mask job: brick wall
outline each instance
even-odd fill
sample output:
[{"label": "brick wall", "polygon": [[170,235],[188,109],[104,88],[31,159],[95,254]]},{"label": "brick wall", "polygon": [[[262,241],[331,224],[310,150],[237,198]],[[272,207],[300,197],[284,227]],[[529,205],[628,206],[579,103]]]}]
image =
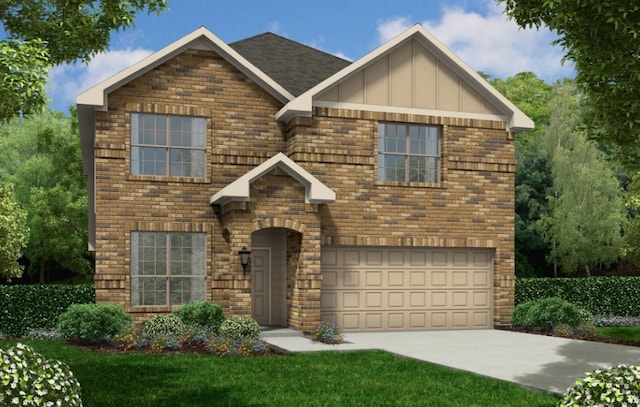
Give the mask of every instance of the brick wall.
[{"label": "brick wall", "polygon": [[[430,247],[478,247],[494,249],[495,325],[506,325],[513,303],[514,273],[513,191],[515,166],[513,141],[502,122],[316,108],[312,118],[297,118],[283,126],[273,119],[282,105],[212,51],[190,50],[136,79],[109,95],[109,111],[96,113],[96,283],[97,301],[123,303],[139,322],[158,312],[170,312],[169,307],[129,307],[130,232],[137,230],[160,231],[198,231],[207,233],[207,299],[222,304],[227,315],[248,315],[251,311],[251,274],[243,276],[237,253],[243,246],[250,247],[252,232],[268,227],[289,228],[287,271],[288,325],[309,332],[320,317],[320,249],[322,245],[360,245]],[[134,112],[193,115],[207,118],[207,168],[205,180],[130,175],[130,113]],[[377,182],[377,122],[394,121],[442,125],[442,181],[432,186]],[[277,169],[252,184],[251,201],[226,204],[215,213],[208,204],[211,195],[280,151],[285,151],[292,159],[336,192],[337,201],[327,205],[304,204],[304,187]]]}]

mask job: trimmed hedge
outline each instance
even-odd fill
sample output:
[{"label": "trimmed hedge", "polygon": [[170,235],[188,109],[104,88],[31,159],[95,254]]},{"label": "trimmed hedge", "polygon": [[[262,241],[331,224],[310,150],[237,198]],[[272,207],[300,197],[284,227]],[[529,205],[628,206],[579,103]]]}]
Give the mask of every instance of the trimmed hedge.
[{"label": "trimmed hedge", "polygon": [[72,304],[95,303],[95,288],[91,285],[17,285],[13,286],[0,286],[0,334],[11,337],[20,337],[25,335],[29,329],[50,328],[55,328],[59,317]]},{"label": "trimmed hedge", "polygon": [[640,277],[593,277],[589,278],[522,278],[516,279],[515,290],[515,305],[529,301],[552,297],[558,297],[577,305],[595,315],[628,316],[636,317],[640,315],[640,302],[638,298],[640,294]]}]

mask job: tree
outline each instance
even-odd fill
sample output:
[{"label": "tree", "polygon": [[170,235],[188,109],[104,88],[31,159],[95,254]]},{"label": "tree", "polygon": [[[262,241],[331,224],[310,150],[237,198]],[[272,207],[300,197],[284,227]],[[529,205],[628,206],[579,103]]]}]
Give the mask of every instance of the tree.
[{"label": "tree", "polygon": [[549,204],[546,198],[552,185],[552,178],[549,170],[548,157],[542,147],[542,134],[549,121],[552,86],[544,82],[533,73],[525,72],[503,80],[498,78],[490,81],[493,86],[535,121],[536,128],[517,135],[515,142],[517,166],[515,180],[515,235],[516,257],[516,275],[522,277],[543,276],[549,267],[546,258],[550,251],[549,243],[543,238],[538,222],[541,216],[550,211]]},{"label": "tree", "polygon": [[0,183],[0,278],[12,279],[11,278],[22,276],[23,268],[17,261],[22,255],[22,251],[28,242],[29,230],[26,221],[26,212],[18,204],[15,198],[12,184],[6,183]]},{"label": "tree", "polygon": [[90,275],[93,270],[92,258],[87,249],[87,200],[86,181],[82,171],[82,163],[75,115],[68,117],[58,112],[47,111],[24,118],[15,118],[0,128],[0,181],[7,181],[16,184],[16,198],[23,208],[27,209],[30,232],[26,253],[29,264],[28,275],[35,276],[42,283],[49,281],[53,270],[66,270],[73,275]]},{"label": "tree", "polygon": [[0,23],[3,27],[7,38],[0,42],[0,122],[20,114],[29,114],[40,110],[46,106],[45,86],[48,78],[48,68],[66,62],[82,61],[87,62],[98,53],[108,49],[111,33],[134,25],[134,18],[137,12],[144,11],[159,13],[167,9],[166,0],[68,0],[63,2],[58,0],[3,0],[0,4]]},{"label": "tree", "polygon": [[545,133],[544,145],[551,159],[551,171],[553,178],[553,192],[548,197],[552,211],[540,219],[539,223],[544,231],[544,235],[551,246],[549,260],[556,264],[560,264],[565,273],[572,274],[582,268],[589,277],[595,266],[608,265],[616,261],[621,253],[622,230],[626,219],[619,182],[614,172],[604,158],[604,154],[579,129],[579,116],[575,106],[576,93],[570,82],[556,84],[551,119]]},{"label": "tree", "polygon": [[535,0],[496,0],[505,4],[507,15],[523,28],[546,26],[560,35],[556,43],[566,49],[565,59],[575,63],[576,81],[584,91],[588,100],[585,118],[590,129],[590,136],[603,143],[617,145],[617,154],[629,168],[637,168],[640,162],[640,77],[640,8],[640,2],[624,0],[610,0],[605,2],[599,0],[563,1]]}]

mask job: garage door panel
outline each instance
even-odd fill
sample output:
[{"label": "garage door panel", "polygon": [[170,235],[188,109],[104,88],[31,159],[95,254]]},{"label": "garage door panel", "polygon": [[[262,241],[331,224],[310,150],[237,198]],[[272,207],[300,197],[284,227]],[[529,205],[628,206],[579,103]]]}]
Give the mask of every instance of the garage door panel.
[{"label": "garage door panel", "polygon": [[391,287],[400,287],[404,285],[404,272],[402,271],[389,271],[387,275],[388,277],[388,285]]},{"label": "garage door panel", "polygon": [[338,265],[338,260],[339,250],[334,248],[335,249],[323,249],[321,255],[321,261],[324,266],[334,267]]},{"label": "garage door panel", "polygon": [[342,305],[343,308],[361,308],[362,304],[360,302],[360,292],[343,292],[342,295],[342,303],[340,304],[339,302],[339,307]]},{"label": "garage door panel", "polygon": [[365,308],[369,309],[370,308],[379,308],[383,307],[383,293],[381,292],[367,292],[365,296],[365,305],[364,303]]},{"label": "garage door panel", "polygon": [[361,255],[361,251],[359,250],[345,250],[343,253],[343,257],[342,261],[345,266],[354,265],[360,265],[361,261],[360,257]]},{"label": "garage door panel", "polygon": [[366,253],[366,263],[364,263],[368,266],[381,266],[383,263],[383,251],[381,250],[368,250]]},{"label": "garage door panel", "polygon": [[383,283],[382,276],[382,272],[381,270],[375,271],[366,270],[364,274],[365,274],[365,285],[367,288],[370,287],[381,287]]},{"label": "garage door panel", "polygon": [[388,292],[387,294],[388,302],[388,306],[391,307],[405,307],[406,303],[404,299],[406,293],[402,292]]},{"label": "garage door panel", "polygon": [[492,308],[492,251],[482,249],[441,249],[323,248],[321,314],[323,320],[334,321],[345,331],[378,330],[491,328],[493,315]]}]

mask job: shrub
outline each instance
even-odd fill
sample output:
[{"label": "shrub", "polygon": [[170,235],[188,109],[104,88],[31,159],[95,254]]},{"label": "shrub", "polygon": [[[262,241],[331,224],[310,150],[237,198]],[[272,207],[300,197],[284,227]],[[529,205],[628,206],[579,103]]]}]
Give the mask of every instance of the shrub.
[{"label": "shrub", "polygon": [[[551,331],[555,327],[562,324],[566,324],[573,328],[577,327],[583,323],[583,314],[578,306],[556,297],[552,298],[546,298],[528,303],[517,305],[512,314],[512,324],[530,329],[537,328]],[[514,313],[515,315],[515,323],[514,320]]]},{"label": "shrub", "polygon": [[39,406],[51,406],[55,405],[72,406],[82,406],[82,401],[80,397],[80,384],[67,365],[57,360],[49,360],[29,346],[19,343],[5,351],[0,348],[0,381],[3,389],[0,393],[0,405]]},{"label": "shrub", "polygon": [[104,304],[74,304],[69,307],[68,310],[61,315],[58,321],[58,331],[61,336],[67,338],[97,343],[104,341],[117,334],[127,325],[132,324],[132,317],[124,311],[120,305]]},{"label": "shrub", "polygon": [[9,337],[23,337],[29,329],[55,328],[60,315],[66,311],[71,304],[95,303],[95,288],[90,285],[24,285],[6,286],[0,285],[0,329],[3,335]]},{"label": "shrub", "polygon": [[531,309],[535,303],[535,301],[529,301],[516,305],[513,310],[511,316],[511,324],[515,327],[525,327],[529,325],[529,313]]},{"label": "shrub", "polygon": [[174,315],[158,315],[145,322],[143,332],[145,336],[149,337],[161,335],[168,335],[181,336],[186,327],[180,318]]},{"label": "shrub", "polygon": [[217,332],[219,329],[221,324],[225,319],[222,308],[220,305],[203,301],[196,302],[190,302],[184,305],[173,313],[180,318],[185,325],[207,326],[213,329]]},{"label": "shrub", "polygon": [[589,372],[582,378],[576,381],[574,385],[565,392],[562,399],[559,401],[558,406],[567,407],[572,406],[576,407],[589,406],[635,406],[640,405],[640,366],[633,366],[619,365],[605,370],[599,369]]},{"label": "shrub", "polygon": [[571,302],[589,311],[594,315],[636,316],[640,316],[640,303],[637,299],[637,294],[640,290],[640,277],[593,277],[589,278],[516,278],[515,293],[515,305],[529,301],[552,297],[558,297]]},{"label": "shrub", "polygon": [[342,337],[341,332],[335,323],[327,322],[321,322],[314,330],[314,338],[318,341],[323,342],[329,344],[338,344],[342,342]]},{"label": "shrub", "polygon": [[250,317],[246,316],[241,316],[239,317],[233,317],[226,320],[220,325],[220,335],[226,337],[233,339],[248,338],[253,338],[258,339],[260,336],[260,328],[257,322]]}]

